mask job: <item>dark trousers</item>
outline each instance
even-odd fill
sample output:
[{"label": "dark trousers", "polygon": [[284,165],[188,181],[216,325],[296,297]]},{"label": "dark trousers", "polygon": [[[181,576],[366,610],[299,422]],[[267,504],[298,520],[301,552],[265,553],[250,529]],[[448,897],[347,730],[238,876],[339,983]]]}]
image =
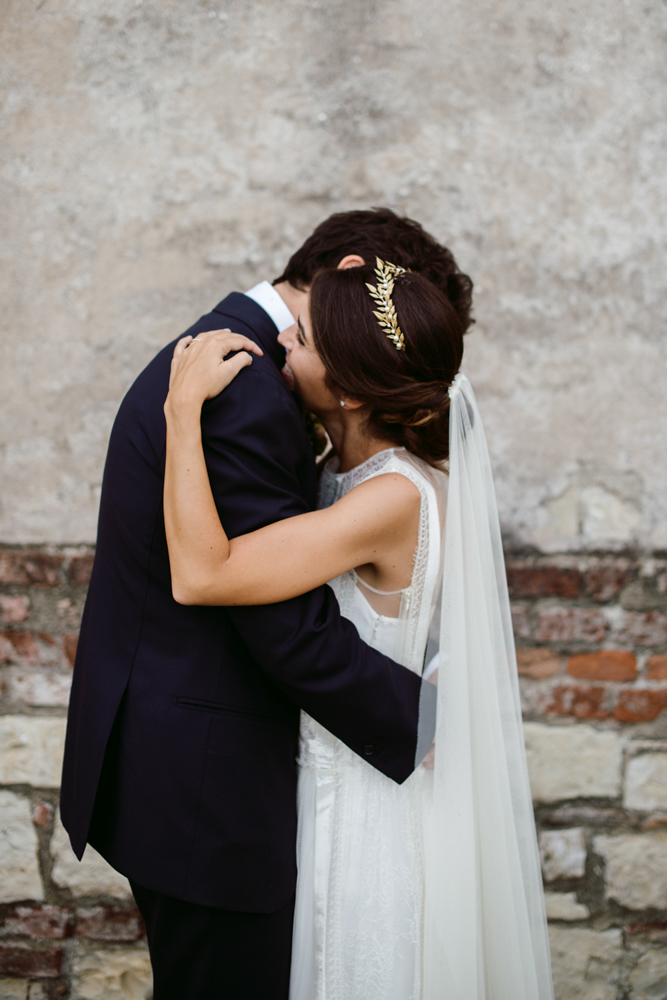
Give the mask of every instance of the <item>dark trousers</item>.
[{"label": "dark trousers", "polygon": [[283,910],[269,914],[241,913],[193,904],[149,890],[131,881],[132,890],[145,923],[154,979],[154,1000],[288,1000],[294,897]]}]

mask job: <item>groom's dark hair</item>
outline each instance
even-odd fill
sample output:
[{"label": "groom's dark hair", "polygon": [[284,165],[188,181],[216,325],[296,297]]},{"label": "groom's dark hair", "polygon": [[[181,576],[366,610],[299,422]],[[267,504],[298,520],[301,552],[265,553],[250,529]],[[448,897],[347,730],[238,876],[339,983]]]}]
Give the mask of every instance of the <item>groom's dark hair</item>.
[{"label": "groom's dark hair", "polygon": [[439,243],[417,222],[406,217],[401,217],[388,208],[376,208],[369,210],[358,210],[333,214],[319,225],[301,247],[292,255],[284,272],[275,280],[274,284],[286,281],[299,290],[306,291],[311,285],[316,275],[325,269],[335,268],[346,255],[357,254],[363,258],[367,265],[374,265],[377,257],[423,275],[444,292],[456,311],[465,331],[473,321],[471,317],[472,293],[473,283],[470,277],[460,271],[451,251]]}]

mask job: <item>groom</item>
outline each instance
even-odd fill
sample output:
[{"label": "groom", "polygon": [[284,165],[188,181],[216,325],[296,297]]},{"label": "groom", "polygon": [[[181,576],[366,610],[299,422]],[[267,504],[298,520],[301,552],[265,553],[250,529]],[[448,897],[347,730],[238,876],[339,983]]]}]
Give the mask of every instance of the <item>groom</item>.
[{"label": "groom", "polygon": [[[421,679],[363,643],[351,623],[343,619],[328,586],[278,605],[242,608],[188,607],[173,601],[162,507],[165,437],[164,406],[174,343],[164,348],[137,379],[121,405],[111,435],[102,488],[96,555],[81,631],[70,704],[61,797],[62,818],[79,858],[88,841],[129,880],[146,924],[157,1000],[283,1000],[287,998],[295,885],[296,773],[299,709],[305,710],[377,769],[399,783],[407,779],[429,744],[417,745]],[[228,326],[258,342],[265,354],[254,358],[252,381],[239,376],[224,393],[205,404],[202,416],[204,447],[213,493],[228,535],[235,536],[316,506],[316,469],[302,415],[279,373],[286,357],[276,337],[295,322],[315,273],[322,268],[355,266],[381,258],[425,274],[447,292],[450,275],[459,272],[451,255],[415,223],[385,209],[337,214],[319,225],[273,286],[264,281],[245,294],[232,293],[188,330],[191,335]]]}]

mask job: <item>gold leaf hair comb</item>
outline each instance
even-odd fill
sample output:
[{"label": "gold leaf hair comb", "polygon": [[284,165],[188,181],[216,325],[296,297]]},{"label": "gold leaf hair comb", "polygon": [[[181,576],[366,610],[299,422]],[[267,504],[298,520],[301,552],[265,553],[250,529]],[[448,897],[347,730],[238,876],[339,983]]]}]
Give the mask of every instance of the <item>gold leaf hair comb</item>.
[{"label": "gold leaf hair comb", "polygon": [[397,350],[405,350],[404,336],[398,324],[395,308],[391,298],[397,276],[406,273],[406,269],[388,262],[384,262],[376,257],[376,266],[377,286],[366,283],[371,296],[380,308],[373,312],[380,325]]}]

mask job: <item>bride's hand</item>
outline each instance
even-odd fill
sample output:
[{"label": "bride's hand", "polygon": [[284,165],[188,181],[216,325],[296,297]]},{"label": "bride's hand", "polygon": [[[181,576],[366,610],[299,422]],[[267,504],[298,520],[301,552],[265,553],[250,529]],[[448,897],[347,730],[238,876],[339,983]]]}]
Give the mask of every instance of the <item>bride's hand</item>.
[{"label": "bride's hand", "polygon": [[[236,376],[242,369],[253,362],[249,352],[262,356],[262,350],[250,339],[226,329],[199,334],[195,339],[189,336],[181,339],[176,345],[172,360],[168,395],[165,404],[165,412],[177,413],[192,410],[199,411],[203,402],[218,395]],[[231,352],[239,352],[227,361],[223,360]]]}]

